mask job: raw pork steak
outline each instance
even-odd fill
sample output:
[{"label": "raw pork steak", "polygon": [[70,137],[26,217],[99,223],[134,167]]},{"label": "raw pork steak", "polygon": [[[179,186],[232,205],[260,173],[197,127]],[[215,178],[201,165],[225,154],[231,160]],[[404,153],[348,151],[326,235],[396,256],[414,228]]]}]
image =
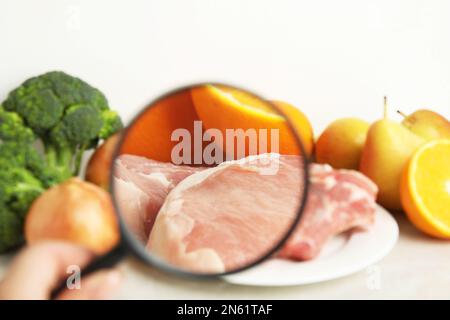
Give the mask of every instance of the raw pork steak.
[{"label": "raw pork steak", "polygon": [[144,245],[147,243],[149,233],[155,220],[156,216],[169,192],[182,180],[188,176],[204,168],[184,166],[178,166],[168,163],[160,162],[137,156],[131,155],[121,155],[116,159],[114,169],[114,194],[122,217],[129,228]]},{"label": "raw pork steak", "polygon": [[373,224],[375,216],[377,187],[372,181],[359,172],[351,170],[334,170],[328,165],[311,164],[310,169],[310,186],[307,204],[300,222],[293,234],[280,252],[278,256],[296,260],[308,260],[317,256],[328,239],[337,234],[353,228],[363,228]]},{"label": "raw pork steak", "polygon": [[[236,269],[255,261],[270,250],[286,235],[296,216],[303,187],[302,183],[304,170],[299,170],[301,163],[298,156],[271,156],[264,154],[267,159],[263,162],[263,157],[251,157],[236,161],[225,162],[216,167],[192,175],[180,182],[169,194],[157,217],[147,245],[148,249],[172,265],[195,272],[221,272]],[[270,167],[278,169],[276,174],[267,174]]]}]

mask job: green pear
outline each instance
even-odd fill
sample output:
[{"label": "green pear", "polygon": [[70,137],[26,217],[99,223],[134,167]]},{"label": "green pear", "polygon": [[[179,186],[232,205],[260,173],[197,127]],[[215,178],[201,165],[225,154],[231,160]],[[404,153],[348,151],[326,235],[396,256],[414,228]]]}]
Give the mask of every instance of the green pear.
[{"label": "green pear", "polygon": [[386,112],[384,119],[374,122],[369,129],[364,147],[362,152],[360,164],[360,171],[373,180],[379,189],[377,200],[381,205],[388,209],[395,210],[402,210],[400,195],[400,182],[403,169],[414,152],[421,145],[425,142],[425,139],[417,135],[403,125],[394,121],[387,119]]},{"label": "green pear", "polygon": [[450,122],[446,118],[439,114],[430,110],[422,109],[416,111],[408,116],[399,111],[396,111],[405,117],[401,123],[413,132],[427,140],[440,139],[450,139]]},{"label": "green pear", "polygon": [[333,168],[342,169],[351,169],[358,170],[362,151],[365,143],[366,137],[370,124],[363,120],[356,118],[343,118],[332,122],[321,134],[317,141],[315,149],[316,161],[319,163],[325,163],[330,164]]}]

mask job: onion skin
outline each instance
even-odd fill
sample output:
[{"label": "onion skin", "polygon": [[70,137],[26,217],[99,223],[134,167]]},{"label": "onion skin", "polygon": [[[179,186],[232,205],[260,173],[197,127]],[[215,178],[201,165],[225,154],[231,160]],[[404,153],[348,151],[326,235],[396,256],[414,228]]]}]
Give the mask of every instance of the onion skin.
[{"label": "onion skin", "polygon": [[120,138],[120,133],[116,133],[105,141],[94,153],[91,157],[87,165],[85,177],[87,181],[91,182],[97,185],[106,190],[110,189],[109,188],[109,179],[112,162],[113,155]]},{"label": "onion skin", "polygon": [[77,178],[72,178],[62,183],[49,189],[34,201],[27,215],[25,222],[25,237],[28,243],[32,244],[44,240],[65,240],[86,247],[97,254],[105,253],[118,243],[120,236],[117,219],[109,193],[95,185]]}]

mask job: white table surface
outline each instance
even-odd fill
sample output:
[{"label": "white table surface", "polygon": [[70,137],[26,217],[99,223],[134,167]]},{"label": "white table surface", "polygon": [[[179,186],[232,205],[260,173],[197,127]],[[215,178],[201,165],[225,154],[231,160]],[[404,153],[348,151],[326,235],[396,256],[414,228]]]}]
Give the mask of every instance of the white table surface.
[{"label": "white table surface", "polygon": [[[98,0],[1,0],[0,5],[0,100],[25,79],[50,70],[59,69],[78,76],[101,89],[126,120],[151,99],[176,86],[203,81],[221,81],[244,86],[270,98],[285,100],[301,108],[309,116],[317,135],[331,121],[341,117],[353,116],[373,121],[382,115],[382,95],[388,95],[391,107],[390,117],[398,119],[393,110],[399,108],[407,113],[426,106],[450,118],[450,2],[445,0],[309,1],[230,0],[226,1],[183,0],[152,1],[146,0],[120,1]],[[177,279],[154,272],[142,274],[135,265],[125,264],[127,280],[119,298],[443,298],[450,298],[450,243],[430,239],[419,234],[401,217],[401,237],[393,252],[375,267],[346,278],[321,284],[286,288],[257,288],[229,285],[223,282],[203,283]],[[1,271],[9,259],[1,256]],[[375,280],[381,287],[370,285]]]},{"label": "white table surface", "polygon": [[[152,269],[133,259],[123,262],[120,266],[125,276],[124,284],[120,292],[115,298],[122,299],[450,299],[450,242],[435,240],[421,234],[407,221],[401,213],[396,213],[396,217],[399,222],[401,235],[397,244],[390,254],[378,263],[352,275],[339,279],[311,285],[284,287],[256,287],[233,285],[220,280],[214,281],[197,281],[184,279]],[[0,259],[0,279],[5,272],[11,257],[2,255]]]}]

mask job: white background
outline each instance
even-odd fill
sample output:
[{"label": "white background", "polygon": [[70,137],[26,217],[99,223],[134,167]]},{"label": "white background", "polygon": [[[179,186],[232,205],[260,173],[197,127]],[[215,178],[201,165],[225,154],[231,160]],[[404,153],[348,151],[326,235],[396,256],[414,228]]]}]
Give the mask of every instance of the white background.
[{"label": "white background", "polygon": [[[288,101],[302,109],[311,120],[317,135],[332,119],[353,116],[373,121],[382,115],[382,95],[388,95],[392,107],[391,116],[396,118],[393,108],[399,108],[407,113],[426,106],[450,118],[450,1],[410,0],[406,1],[280,1],[244,0],[205,1],[159,1],[1,0],[0,5],[0,100],[4,99],[8,92],[27,78],[50,70],[59,69],[78,76],[104,91],[111,103],[127,119],[148,101],[176,86],[202,81],[222,81],[252,89],[266,97]],[[449,273],[448,244],[425,238],[401,219],[402,238],[395,250],[380,265],[382,287],[372,291],[367,285],[367,276],[364,272],[352,277],[317,286],[277,289],[256,289],[219,284],[209,285],[170,279],[159,275],[150,287],[141,286],[152,277],[132,275],[120,297],[246,298],[375,297],[449,297]]]},{"label": "white background", "polygon": [[55,69],[60,69],[81,77],[105,92],[112,106],[121,110],[127,120],[137,109],[166,90],[193,82],[208,80],[216,80],[244,86],[270,98],[285,100],[302,109],[311,120],[317,135],[331,121],[339,117],[356,116],[372,121],[381,116],[383,95],[388,95],[392,109],[400,108],[407,113],[426,106],[450,117],[450,1],[409,0],[401,1],[295,1],[189,0],[185,1],[43,0],[38,1],[0,0],[0,99],[27,77]]}]

